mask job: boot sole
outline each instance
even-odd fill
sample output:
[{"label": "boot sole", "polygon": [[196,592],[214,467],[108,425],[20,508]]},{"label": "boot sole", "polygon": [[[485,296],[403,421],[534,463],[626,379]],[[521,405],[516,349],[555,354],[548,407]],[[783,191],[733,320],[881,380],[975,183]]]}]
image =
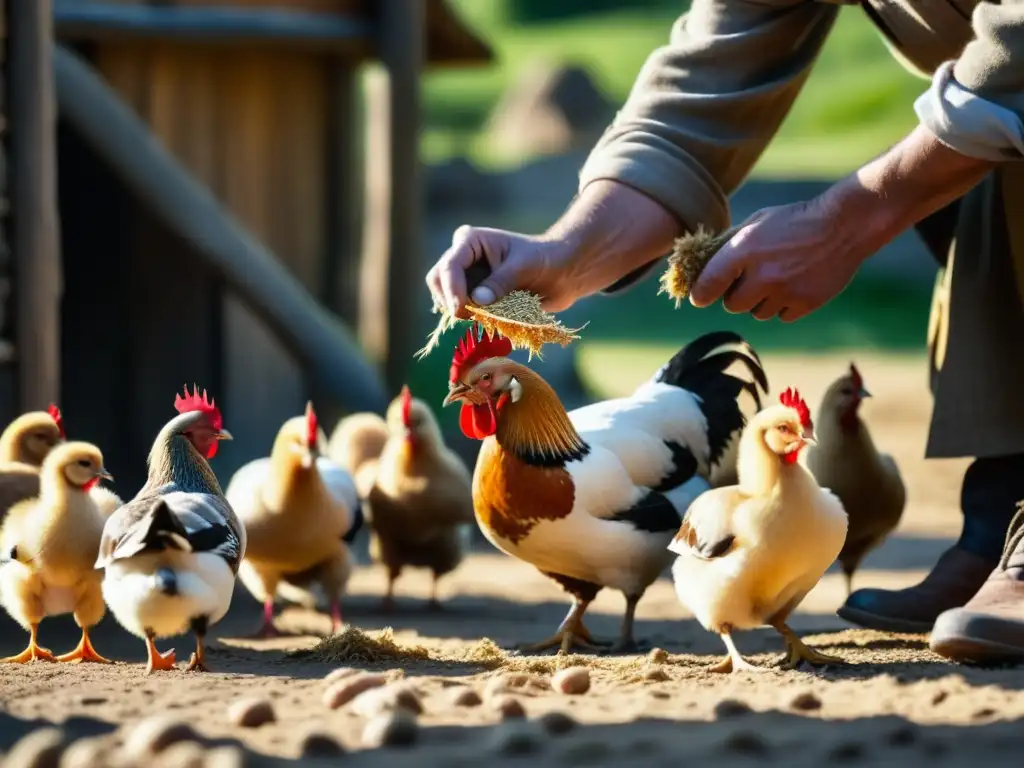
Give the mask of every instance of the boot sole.
[{"label": "boot sole", "polygon": [[935,622],[921,622],[870,613],[862,610],[843,605],[837,611],[838,616],[848,622],[865,628],[901,634],[926,634],[930,632]]},{"label": "boot sole", "polygon": [[952,636],[944,638],[932,638],[930,645],[931,650],[939,655],[956,662],[986,666],[1016,665],[1024,662],[1024,649],[990,640]]}]

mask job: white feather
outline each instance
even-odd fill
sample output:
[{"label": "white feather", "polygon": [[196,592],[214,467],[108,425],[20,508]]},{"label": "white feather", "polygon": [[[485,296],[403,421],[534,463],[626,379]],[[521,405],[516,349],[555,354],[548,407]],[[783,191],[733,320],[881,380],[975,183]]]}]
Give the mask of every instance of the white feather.
[{"label": "white feather", "polygon": [[[194,616],[208,616],[211,625],[222,619],[230,606],[234,585],[234,574],[221,556],[208,552],[196,553],[154,553],[112,562],[106,569],[102,587],[104,599],[116,619],[126,630],[139,637],[145,637],[147,631],[153,631],[157,637],[168,637],[188,632]],[[161,593],[154,574],[160,565],[170,565],[177,575],[178,595],[171,596]]]}]

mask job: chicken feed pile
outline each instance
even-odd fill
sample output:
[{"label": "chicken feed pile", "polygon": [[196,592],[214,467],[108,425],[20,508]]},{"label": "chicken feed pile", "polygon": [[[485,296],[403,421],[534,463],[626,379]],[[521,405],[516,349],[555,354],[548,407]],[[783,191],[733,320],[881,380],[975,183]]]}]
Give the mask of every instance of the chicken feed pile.
[{"label": "chicken feed pile", "polygon": [[[855,765],[1019,765],[1024,751],[1024,669],[977,669],[949,664],[928,651],[924,636],[900,636],[851,628],[834,615],[846,594],[843,574],[833,567],[800,607],[790,624],[810,646],[848,661],[844,667],[715,675],[706,670],[724,654],[721,640],[701,627],[680,607],[667,571],[638,604],[635,632],[641,650],[631,655],[520,655],[508,649],[548,637],[569,606],[564,592],[535,569],[481,543],[439,586],[440,611],[429,609],[430,577],[412,569],[399,578],[394,612],[379,611],[387,575],[361,552],[342,605],[348,628],[325,639],[331,618],[299,607],[284,608],[278,620],[281,636],[253,640],[263,609],[239,584],[229,612],[208,635],[209,673],[166,672],[145,676],[146,647],[108,616],[90,634],[96,649],[115,664],[0,664],[0,750],[4,766],[260,766],[277,764],[395,766],[538,765],[647,765],[775,763],[788,766]],[[917,582],[959,531],[958,495],[965,461],[922,462],[928,411],[923,360],[860,355],[856,361],[874,396],[862,410],[879,444],[897,458],[907,487],[908,507],[899,531],[868,557],[855,576],[855,586],[901,587]],[[794,382],[813,406],[850,360],[827,357],[766,357],[773,390]],[[623,596],[605,589],[588,611],[588,629],[599,639],[616,636]],[[765,668],[783,653],[778,633],[768,629],[736,634],[737,644],[748,660]],[[44,620],[38,642],[58,655],[72,649],[82,636],[70,615]],[[18,654],[27,634],[5,615],[0,620],[0,656]],[[159,643],[187,660],[195,641],[186,635]]]}]

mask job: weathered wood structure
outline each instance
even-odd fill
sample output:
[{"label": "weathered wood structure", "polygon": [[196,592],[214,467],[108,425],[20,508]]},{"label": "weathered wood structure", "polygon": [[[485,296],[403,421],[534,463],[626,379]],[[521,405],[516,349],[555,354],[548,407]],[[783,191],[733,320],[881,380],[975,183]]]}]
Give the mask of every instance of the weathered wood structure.
[{"label": "weathered wood structure", "polygon": [[[55,141],[51,115],[23,89],[13,105],[33,114],[40,128],[39,158],[18,160],[43,172],[23,190],[12,175],[15,316],[4,324],[15,354],[0,373],[2,418],[58,397],[72,433],[98,441],[124,492],[141,482],[146,451],[155,431],[168,417],[174,392],[193,380],[216,396],[237,442],[217,458],[220,474],[269,449],[276,427],[313,394],[328,426],[340,407],[379,407],[398,382],[416,344],[404,315],[419,296],[418,82],[423,66],[486,63],[491,51],[467,31],[442,0],[168,0],[162,2],[70,0],[5,0],[11,9],[32,4],[43,21],[52,1],[55,87],[52,83],[47,23],[32,46],[36,100],[60,105]],[[356,326],[359,297],[385,316],[357,330],[389,382],[384,388],[356,357],[337,316]],[[357,69],[370,61],[382,63],[387,85],[368,89],[362,105]],[[59,160],[56,173],[47,174],[47,150]]]}]

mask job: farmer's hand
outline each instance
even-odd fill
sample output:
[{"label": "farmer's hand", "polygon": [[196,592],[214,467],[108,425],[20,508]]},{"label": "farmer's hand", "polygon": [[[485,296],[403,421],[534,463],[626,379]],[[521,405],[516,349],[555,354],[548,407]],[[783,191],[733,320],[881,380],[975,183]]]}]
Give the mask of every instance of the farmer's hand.
[{"label": "farmer's hand", "polygon": [[[426,278],[435,306],[444,306],[450,313],[465,317],[464,305],[469,297],[477,305],[487,305],[515,289],[529,290],[543,297],[545,311],[556,312],[567,308],[579,297],[573,292],[574,284],[566,275],[573,249],[563,240],[539,236],[530,236],[497,229],[471,227],[463,225],[455,231],[451,246],[428,273]],[[485,260],[491,268],[491,274],[470,293],[467,289],[465,269],[478,260]]]},{"label": "farmer's hand", "polygon": [[839,212],[829,210],[820,197],[811,201],[764,209],[754,214],[712,258],[692,288],[690,299],[694,306],[705,307],[724,297],[724,307],[731,313],[750,313],[762,321],[778,316],[784,321],[793,321],[817,309],[840,293],[848,284],[862,262],[873,253],[875,245],[873,238],[859,236],[843,227]]},{"label": "farmer's hand", "polygon": [[[627,274],[667,253],[681,230],[680,222],[657,202],[628,186],[609,180],[598,180],[586,186],[556,223],[542,235],[530,236],[501,230],[463,226],[456,230],[452,244],[426,276],[426,281],[435,305],[466,318],[464,306],[468,298],[478,305],[487,305],[514,289],[528,290],[540,296],[544,310],[555,313],[566,309],[579,299],[605,289]],[[465,269],[481,259],[489,264],[492,273],[468,296]]]}]

